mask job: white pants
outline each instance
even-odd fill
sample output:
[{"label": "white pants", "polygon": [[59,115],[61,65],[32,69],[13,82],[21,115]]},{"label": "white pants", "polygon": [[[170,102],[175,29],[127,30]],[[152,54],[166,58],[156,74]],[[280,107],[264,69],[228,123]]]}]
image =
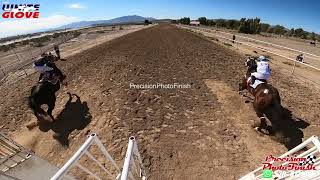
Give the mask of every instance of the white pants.
[{"label": "white pants", "polygon": [[48,72],[48,71],[52,71],[53,69],[53,68],[46,66],[33,66],[35,69],[36,70],[41,73]]},{"label": "white pants", "polygon": [[251,72],[251,76],[255,76],[257,79],[261,79],[268,80],[270,76],[270,74],[264,74],[256,72],[252,73]]}]

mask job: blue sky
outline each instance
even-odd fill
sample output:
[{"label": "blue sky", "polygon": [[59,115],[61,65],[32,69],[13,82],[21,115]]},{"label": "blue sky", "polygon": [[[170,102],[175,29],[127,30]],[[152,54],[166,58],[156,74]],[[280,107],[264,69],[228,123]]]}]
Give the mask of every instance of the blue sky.
[{"label": "blue sky", "polygon": [[186,16],[195,19],[202,16],[209,18],[214,18],[239,19],[242,17],[260,17],[262,21],[272,24],[280,24],[290,28],[302,27],[306,30],[320,33],[320,1],[314,0],[303,1],[295,0],[213,0],[27,0],[1,0],[1,6],[3,2],[14,3],[40,3],[40,18],[31,20],[27,19],[20,20],[14,19],[12,20],[0,19],[0,37],[43,29],[60,26],[71,22],[83,20],[92,20],[109,19],[126,15],[139,15],[147,17],[164,18],[178,18]]}]

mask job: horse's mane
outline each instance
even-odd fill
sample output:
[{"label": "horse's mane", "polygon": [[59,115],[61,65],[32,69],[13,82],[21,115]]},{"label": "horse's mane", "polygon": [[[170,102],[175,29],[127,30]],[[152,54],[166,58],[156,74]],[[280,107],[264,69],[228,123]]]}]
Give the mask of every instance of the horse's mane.
[{"label": "horse's mane", "polygon": [[257,68],[257,64],[255,60],[250,58],[249,61],[248,60],[246,64],[248,68],[247,69],[247,75],[251,73],[256,72]]}]

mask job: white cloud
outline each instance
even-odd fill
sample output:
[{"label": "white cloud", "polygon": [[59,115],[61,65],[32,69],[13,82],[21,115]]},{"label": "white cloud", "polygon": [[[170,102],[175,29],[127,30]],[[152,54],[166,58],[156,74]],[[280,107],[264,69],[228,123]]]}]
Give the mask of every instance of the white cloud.
[{"label": "white cloud", "polygon": [[67,6],[70,8],[75,9],[85,9],[86,7],[80,4],[76,3],[75,4],[71,4]]},{"label": "white cloud", "polygon": [[59,27],[60,26],[79,20],[78,18],[74,17],[67,16],[61,15],[55,15],[53,16],[42,18],[28,19],[24,19],[14,20],[0,22],[0,30],[1,28],[0,34],[0,38],[10,36],[22,34],[35,32],[46,29]]}]

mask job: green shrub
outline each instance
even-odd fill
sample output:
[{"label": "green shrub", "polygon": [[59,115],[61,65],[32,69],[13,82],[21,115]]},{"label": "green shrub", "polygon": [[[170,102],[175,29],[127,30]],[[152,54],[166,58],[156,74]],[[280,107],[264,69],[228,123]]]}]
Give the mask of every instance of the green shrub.
[{"label": "green shrub", "polygon": [[16,48],[16,45],[20,43],[10,43],[12,44],[4,45],[0,46],[0,51],[6,52],[14,48]]},{"label": "green shrub", "polygon": [[[41,44],[43,46],[42,44],[51,40],[52,35],[49,35],[45,36],[37,38],[32,39],[29,41],[33,43],[33,46],[37,44],[40,45]],[[35,46],[38,47],[40,46]]]},{"label": "green shrub", "polygon": [[82,34],[80,31],[73,31],[72,34],[74,38],[75,38]]},{"label": "green shrub", "polygon": [[23,45],[27,45],[31,42],[29,40],[25,40],[20,43]]},{"label": "green shrub", "polygon": [[45,46],[40,42],[35,42],[37,43],[33,43],[32,46],[35,47],[40,47]]},{"label": "green shrub", "polygon": [[242,33],[251,34],[259,34],[261,30],[260,18],[250,19],[243,18],[240,20],[240,24],[238,32]]},{"label": "green shrub", "polygon": [[176,24],[177,24],[177,20],[171,20],[171,23]]},{"label": "green shrub", "polygon": [[190,18],[188,17],[184,17],[183,19],[182,17],[179,21],[179,23],[189,25],[190,23]]},{"label": "green shrub", "polygon": [[150,21],[146,19],[144,22],[145,26],[146,25],[152,24],[152,22],[150,22]]},{"label": "green shrub", "polygon": [[16,48],[16,43],[12,43],[8,45],[11,49],[14,48]]},{"label": "green shrub", "polygon": [[201,17],[199,18],[198,19],[199,23],[203,25],[208,25],[208,23],[206,17]]},{"label": "green shrub", "polygon": [[3,45],[1,46],[0,47],[0,51],[6,52],[10,50],[10,47],[7,45]]},{"label": "green shrub", "polygon": [[57,38],[61,36],[61,35],[65,33],[55,33],[51,36],[54,38]]},{"label": "green shrub", "polygon": [[222,27],[226,27],[226,20],[224,19],[218,19],[214,22],[216,22],[216,27],[219,27],[217,28]]}]

